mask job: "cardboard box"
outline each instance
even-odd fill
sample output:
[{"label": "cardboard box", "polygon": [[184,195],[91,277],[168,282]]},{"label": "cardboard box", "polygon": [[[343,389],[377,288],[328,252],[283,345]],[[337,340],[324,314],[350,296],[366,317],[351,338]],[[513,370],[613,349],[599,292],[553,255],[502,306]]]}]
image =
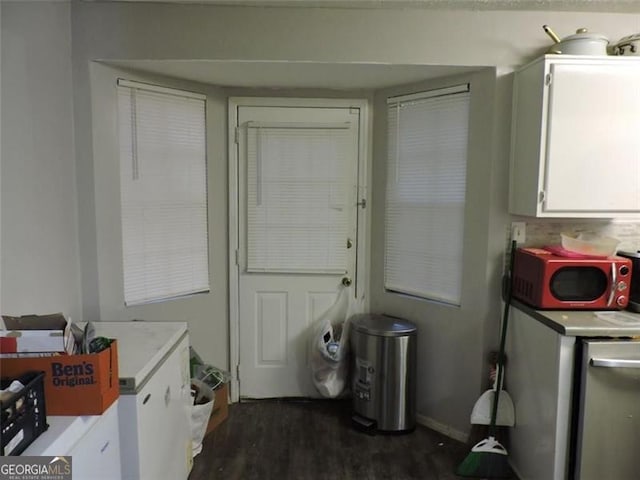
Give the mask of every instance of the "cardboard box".
[{"label": "cardboard box", "polygon": [[226,383],[219,388],[213,391],[215,396],[213,409],[206,429],[205,436],[215,429],[221,423],[228,417],[228,384]]},{"label": "cardboard box", "polygon": [[70,326],[62,313],[44,315],[27,315],[19,317],[3,316],[0,326],[0,353],[4,354],[17,353],[38,353],[65,352],[69,353],[73,352],[74,341]]},{"label": "cardboard box", "polygon": [[119,397],[119,386],[117,341],[113,340],[109,348],[94,354],[72,355],[56,355],[45,357],[11,358],[1,358],[0,363],[0,370],[3,377],[16,377],[29,371],[45,371],[44,381],[46,414],[67,416],[74,415],[100,415]]}]

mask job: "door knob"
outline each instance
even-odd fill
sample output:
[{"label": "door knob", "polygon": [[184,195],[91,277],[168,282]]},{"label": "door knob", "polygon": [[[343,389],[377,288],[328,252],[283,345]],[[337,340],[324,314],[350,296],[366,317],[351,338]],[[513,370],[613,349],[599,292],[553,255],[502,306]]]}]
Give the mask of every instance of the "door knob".
[{"label": "door knob", "polygon": [[343,277],[341,282],[343,286],[349,287],[352,283],[352,281],[350,277],[344,276],[346,277]]}]

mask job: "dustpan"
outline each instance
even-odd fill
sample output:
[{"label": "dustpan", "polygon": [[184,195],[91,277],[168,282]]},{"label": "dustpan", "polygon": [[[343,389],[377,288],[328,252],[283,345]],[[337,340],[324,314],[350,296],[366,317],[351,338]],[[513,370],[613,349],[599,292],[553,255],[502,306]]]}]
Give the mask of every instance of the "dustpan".
[{"label": "dustpan", "polygon": [[[498,365],[494,382],[493,388],[486,391],[478,398],[472,410],[471,417],[471,424],[486,425],[490,425],[491,421],[491,412],[496,391],[496,383],[497,379],[500,374],[500,367]],[[495,425],[500,426],[506,426],[511,427],[515,425],[515,410],[513,401],[510,396],[505,390],[501,390],[498,398],[498,402]]]},{"label": "dustpan", "polygon": [[[506,426],[511,427],[515,425],[515,411],[513,401],[508,393],[502,389],[502,378],[504,374],[504,365],[505,345],[507,326],[512,293],[511,287],[512,275],[512,271],[514,267],[516,242],[512,241],[510,265],[510,274],[503,276],[503,294],[506,294],[504,300],[505,307],[503,315],[503,320],[500,329],[500,349],[498,353],[495,378],[493,388],[484,392],[476,402],[472,410],[471,417],[471,424],[490,425],[492,422],[492,410],[496,411],[495,420],[495,426]],[[495,409],[494,407],[494,396],[499,400]],[[497,385],[499,382],[500,388],[499,395],[496,395]]]}]

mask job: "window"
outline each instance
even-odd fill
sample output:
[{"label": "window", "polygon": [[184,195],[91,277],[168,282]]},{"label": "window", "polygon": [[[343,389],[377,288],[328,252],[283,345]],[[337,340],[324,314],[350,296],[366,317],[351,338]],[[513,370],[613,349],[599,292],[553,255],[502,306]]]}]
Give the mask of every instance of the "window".
[{"label": "window", "polygon": [[388,99],[388,164],[386,190],[385,231],[385,289],[392,291],[460,306],[462,268],[469,106],[469,85],[453,87]]},{"label": "window", "polygon": [[205,132],[205,97],[197,94],[127,81],[119,79],[118,86],[122,244],[123,250],[124,296],[126,305],[141,304],[209,290]]}]

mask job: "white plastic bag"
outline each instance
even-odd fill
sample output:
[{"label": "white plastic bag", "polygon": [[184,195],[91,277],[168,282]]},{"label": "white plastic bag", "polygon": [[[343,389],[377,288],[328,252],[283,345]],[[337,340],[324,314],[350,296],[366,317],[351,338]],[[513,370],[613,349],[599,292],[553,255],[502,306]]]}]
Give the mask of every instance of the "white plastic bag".
[{"label": "white plastic bag", "polygon": [[210,417],[214,404],[214,392],[208,385],[198,379],[192,378],[191,381],[192,385],[197,386],[199,394],[200,395],[210,400],[202,404],[196,404],[192,405],[191,420],[192,444],[192,455],[194,457],[200,453],[202,449],[202,444]]},{"label": "white plastic bag", "polygon": [[314,322],[311,329],[310,362],[313,384],[321,395],[328,398],[337,398],[344,390],[348,380],[349,360],[348,356],[349,350],[349,341],[348,337],[349,329],[348,317],[351,309],[350,288],[342,288],[334,305],[330,308]]}]

